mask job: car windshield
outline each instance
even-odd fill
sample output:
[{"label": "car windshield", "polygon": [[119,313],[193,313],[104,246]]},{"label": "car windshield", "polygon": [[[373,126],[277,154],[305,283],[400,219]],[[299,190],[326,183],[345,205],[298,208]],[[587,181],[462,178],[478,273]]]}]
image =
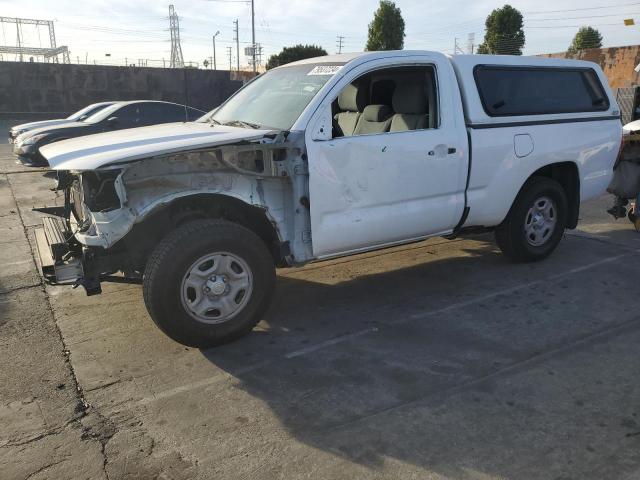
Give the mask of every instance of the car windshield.
[{"label": "car windshield", "polygon": [[67,120],[78,121],[80,120],[82,116],[86,115],[91,112],[93,112],[97,113],[96,110],[99,106],[95,104],[91,104],[78,111],[67,117]]},{"label": "car windshield", "polygon": [[290,129],[303,111],[317,93],[340,68],[343,64],[316,63],[292,66],[272,70],[260,76],[234,95],[215,111],[199,120],[250,128],[270,128],[282,130]]},{"label": "car windshield", "polygon": [[90,123],[94,124],[99,122],[112,116],[118,110],[123,106],[117,103],[100,110],[84,120],[84,123]]}]

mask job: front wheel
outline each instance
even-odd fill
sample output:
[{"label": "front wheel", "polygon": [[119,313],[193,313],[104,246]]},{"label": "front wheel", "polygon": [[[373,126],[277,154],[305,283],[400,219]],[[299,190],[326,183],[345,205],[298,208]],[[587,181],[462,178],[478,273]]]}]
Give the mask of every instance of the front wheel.
[{"label": "front wheel", "polygon": [[205,220],[188,223],[178,228],[162,240],[151,255],[145,269],[143,290],[145,303],[150,316],[159,328],[171,338],[184,345],[200,348],[205,348],[229,342],[249,332],[260,319],[270,302],[275,286],[275,269],[272,257],[264,242],[253,232],[237,224],[222,220]]},{"label": "front wheel", "polygon": [[561,185],[554,180],[544,177],[534,177],[527,182],[519,194],[505,220],[496,228],[495,235],[498,246],[506,256],[513,260],[528,262],[542,260],[552,253],[561,239],[565,229],[568,209],[566,195]]}]

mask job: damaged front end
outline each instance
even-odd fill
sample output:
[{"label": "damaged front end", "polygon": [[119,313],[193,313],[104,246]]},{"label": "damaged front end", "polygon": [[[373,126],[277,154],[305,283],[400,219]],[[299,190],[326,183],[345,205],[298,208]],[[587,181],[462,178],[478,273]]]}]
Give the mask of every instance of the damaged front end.
[{"label": "damaged front end", "polygon": [[156,155],[148,158],[116,161],[92,170],[58,170],[58,190],[65,192],[65,206],[54,212],[58,217],[46,217],[36,236],[44,277],[49,283],[82,285],[89,295],[101,293],[101,281],[139,282],[143,275],[146,259],[161,238],[178,225],[196,218],[228,218],[252,229],[261,236],[272,252],[276,264],[288,265],[306,262],[312,258],[308,201],[308,173],[303,134],[294,132],[281,132],[228,144]]}]

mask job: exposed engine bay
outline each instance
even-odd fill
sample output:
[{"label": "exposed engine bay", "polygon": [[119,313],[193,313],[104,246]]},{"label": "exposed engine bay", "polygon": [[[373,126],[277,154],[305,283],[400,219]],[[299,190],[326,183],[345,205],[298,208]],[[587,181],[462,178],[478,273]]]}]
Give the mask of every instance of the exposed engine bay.
[{"label": "exposed engine bay", "polygon": [[261,140],[177,153],[106,166],[97,170],[83,171],[58,171],[57,189],[65,194],[64,221],[69,248],[74,257],[82,256],[84,267],[84,281],[99,282],[100,277],[119,271],[134,279],[141,276],[147,256],[161,238],[178,225],[199,218],[228,218],[257,232],[270,247],[276,264],[287,265],[306,262],[312,258],[308,193],[308,173],[303,145],[282,133]]}]

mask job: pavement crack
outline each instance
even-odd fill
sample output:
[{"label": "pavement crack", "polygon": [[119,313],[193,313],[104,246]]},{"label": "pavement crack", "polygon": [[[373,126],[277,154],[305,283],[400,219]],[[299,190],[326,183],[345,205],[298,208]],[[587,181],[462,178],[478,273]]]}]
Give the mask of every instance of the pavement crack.
[{"label": "pavement crack", "polygon": [[26,477],[25,476],[25,480],[27,480],[41,473],[46,471],[51,468],[67,460],[67,458],[63,458],[63,459],[47,464],[31,473]]},{"label": "pavement crack", "polygon": [[92,392],[100,390],[111,386],[120,383],[124,379],[116,379],[116,380],[102,384],[92,388],[85,389],[84,392],[89,393],[87,392]]},{"label": "pavement crack", "polygon": [[42,283],[34,283],[36,284],[32,284],[20,286],[4,290],[0,290],[0,295],[5,295],[13,293],[17,291],[19,291],[38,287],[42,287]]}]

